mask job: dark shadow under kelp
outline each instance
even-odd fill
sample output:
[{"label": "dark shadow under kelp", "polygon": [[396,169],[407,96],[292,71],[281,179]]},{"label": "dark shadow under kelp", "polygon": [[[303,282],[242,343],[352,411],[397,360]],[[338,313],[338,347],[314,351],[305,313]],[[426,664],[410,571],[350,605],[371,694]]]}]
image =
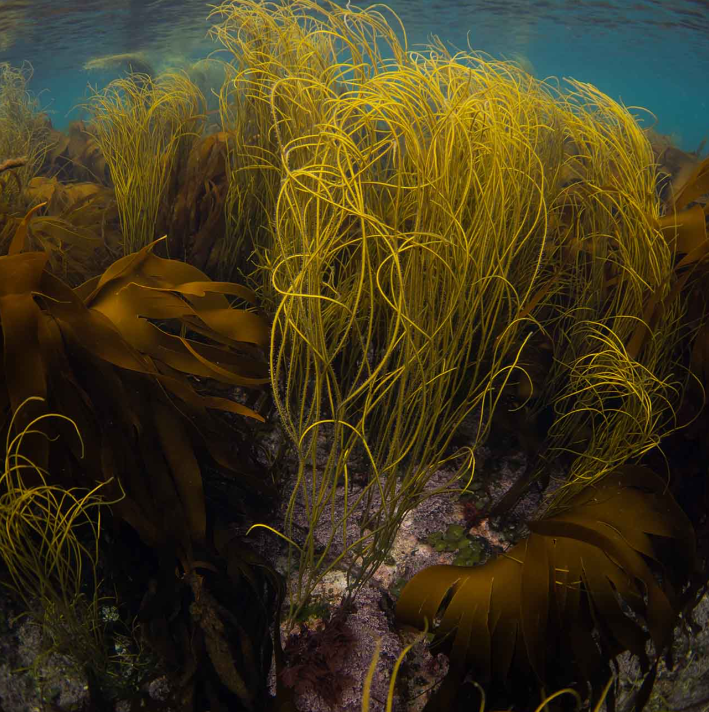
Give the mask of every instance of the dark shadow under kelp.
[{"label": "dark shadow under kelp", "polygon": [[[47,271],[47,253],[22,251],[28,221],[22,221],[6,255],[1,258],[0,320],[4,342],[2,403],[15,414],[6,427],[8,442],[18,442],[5,477],[18,473],[18,486],[5,486],[3,510],[12,521],[28,521],[17,507],[28,500],[31,511],[39,506],[39,492],[59,492],[44,506],[42,538],[16,533],[27,544],[30,562],[68,558],[57,547],[66,537],[59,525],[78,528],[66,512],[68,495],[96,483],[102,496],[93,504],[110,503],[116,540],[125,536],[120,527],[132,526],[153,563],[141,600],[129,602],[141,626],[141,634],[161,656],[168,670],[180,670],[180,683],[175,693],[186,704],[198,704],[194,696],[237,701],[247,709],[259,709],[265,696],[265,676],[270,664],[270,630],[279,580],[219,521],[207,516],[199,460],[207,456],[230,474],[247,499],[269,495],[270,488],[257,473],[245,440],[209,411],[225,410],[258,420],[259,414],[237,402],[196,391],[190,375],[242,386],[265,384],[266,369],[258,351],[267,335],[266,323],[256,314],[231,307],[225,293],[251,300],[252,294],[239,286],[214,283],[192,266],[155,257],[151,245],[114,263],[107,272],[73,290]],[[22,583],[14,537],[2,547],[14,586],[30,599],[36,596],[57,615],[49,590],[62,592],[61,617],[78,610],[82,563],[96,569],[96,554],[86,563],[84,551],[73,553],[70,562],[76,570],[76,594],[69,591],[63,575],[50,586]],[[228,603],[236,597],[252,604],[248,618],[231,614]],[[87,495],[71,508],[92,522]],[[176,321],[179,336],[158,328],[156,321]],[[97,659],[87,651],[83,658],[89,672],[96,671]],[[87,623],[99,627],[95,609],[86,618]],[[88,598],[96,607],[98,580]],[[99,522],[95,523],[93,547],[98,544]]]}]

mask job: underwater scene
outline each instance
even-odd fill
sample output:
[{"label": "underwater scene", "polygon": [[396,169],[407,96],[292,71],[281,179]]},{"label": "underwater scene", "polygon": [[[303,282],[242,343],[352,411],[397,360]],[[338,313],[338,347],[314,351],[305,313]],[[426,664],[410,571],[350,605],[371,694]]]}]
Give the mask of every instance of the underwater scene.
[{"label": "underwater scene", "polygon": [[709,712],[709,159],[708,150],[709,5],[701,1],[393,1],[387,4],[299,0],[0,1],[0,622],[0,712],[581,712]]}]

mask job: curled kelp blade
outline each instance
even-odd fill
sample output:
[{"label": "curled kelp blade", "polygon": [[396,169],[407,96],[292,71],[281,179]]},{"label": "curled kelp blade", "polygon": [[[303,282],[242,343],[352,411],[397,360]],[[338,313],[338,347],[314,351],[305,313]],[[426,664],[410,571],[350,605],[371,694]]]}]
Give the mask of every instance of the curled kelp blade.
[{"label": "curled kelp blade", "polygon": [[229,187],[227,181],[226,170],[228,133],[222,131],[207,135],[193,145],[180,181],[180,187],[173,204],[168,227],[170,254],[188,254],[191,262],[201,267],[206,267],[215,244],[225,232],[225,216],[224,203]]},{"label": "curled kelp blade", "polygon": [[[265,347],[269,339],[268,325],[260,316],[248,310],[232,308],[227,299],[228,294],[253,303],[254,293],[238,285],[210,281],[199,269],[183,263],[154,256],[151,245],[117,261],[101,278],[79,288],[86,305],[107,317],[127,341],[140,351],[183,373],[212,378],[236,385],[260,385],[268,381],[265,364],[248,351],[248,347]],[[210,338],[213,343],[205,343],[166,332],[149,320],[175,320],[177,324]]]},{"label": "curled kelp blade", "polygon": [[676,257],[674,268],[675,281],[667,294],[665,283],[660,285],[647,295],[643,312],[643,318],[639,321],[627,346],[628,354],[633,358],[637,358],[646,342],[673,301],[686,291],[688,281],[697,265],[705,261],[709,252],[709,242],[706,225],[708,205],[690,204],[709,191],[709,158],[696,166],[683,180],[681,188],[675,190],[663,216],[658,219],[657,225]]},{"label": "curled kelp blade", "polygon": [[33,202],[44,201],[41,215],[33,215],[27,231],[32,241],[25,249],[43,249],[50,255],[50,270],[73,283],[85,278],[87,274],[94,273],[110,256],[110,246],[117,243],[118,218],[114,194],[111,189],[90,182],[62,184],[55,177],[49,178],[41,176],[32,179],[24,191],[27,199]]},{"label": "curled kelp blade", "polygon": [[[200,271],[187,265],[154,257],[148,248],[117,262],[102,275],[74,290],[47,270],[47,252],[23,252],[36,206],[18,225],[8,256],[0,257],[0,328],[3,339],[1,379],[3,400],[15,411],[28,397],[48,398],[83,429],[90,442],[83,457],[74,451],[66,476],[120,482],[126,496],[114,507],[151,546],[162,546],[170,539],[184,561],[190,559],[192,544],[203,542],[206,528],[201,472],[193,448],[205,447],[215,461],[238,476],[243,487],[264,494],[264,485],[234,454],[235,433],[208,412],[215,409],[263,420],[261,416],[242,404],[223,397],[199,394],[189,376],[204,376],[228,384],[259,385],[267,381],[267,369],[259,350],[268,341],[268,326],[255,312],[232,308],[225,295],[231,295],[247,303],[255,301],[253,292],[238,285],[212,282]],[[50,439],[40,437],[35,456],[41,467],[46,465]],[[171,334],[149,321],[176,322]],[[200,335],[200,342],[183,336],[190,330]],[[88,206],[92,191],[78,201]],[[21,415],[32,416],[28,408]]]},{"label": "curled kelp blade", "polygon": [[676,210],[681,210],[691,203],[709,192],[709,158],[706,158],[693,169],[686,177],[681,185],[674,186],[672,200],[673,205]]},{"label": "curled kelp blade", "polygon": [[[130,525],[160,563],[160,570],[149,572],[157,583],[146,591],[140,614],[148,640],[182,671],[178,688],[187,700],[200,680],[209,679],[247,709],[262,709],[266,694],[266,672],[271,660],[270,624],[274,585],[267,567],[230,539],[215,557],[208,527],[202,468],[205,450],[233,477],[235,502],[255,493],[261,499],[270,494],[269,485],[250,463],[247,437],[210,412],[214,409],[261,418],[238,402],[199,393],[188,367],[182,372],[131,344],[106,314],[86,304],[86,288],[74,290],[46,269],[48,255],[43,252],[18,253],[0,258],[0,333],[3,337],[0,370],[0,406],[11,411],[28,396],[47,393],[47,402],[82,429],[85,447],[74,438],[56,438],[59,426],[34,437],[27,435],[23,442],[57,488],[104,482],[114,516]],[[186,353],[212,377],[231,384],[242,363],[228,355],[242,344],[238,323],[229,322],[230,307],[223,293],[233,293],[243,299],[249,294],[220,283],[214,288],[218,298],[212,311],[177,303],[167,278],[160,288],[146,290],[162,318],[185,312],[204,338],[214,333],[220,360],[212,366],[203,350]],[[208,302],[210,284],[204,275],[188,274],[184,292]],[[141,306],[131,299],[132,283],[114,294],[118,311],[136,307],[138,320]],[[21,427],[47,407],[37,400],[38,408],[31,412],[26,405],[12,423]],[[251,612],[244,620],[231,611],[236,600]],[[256,360],[257,345],[248,344],[253,351],[242,358]],[[90,283],[93,292],[101,278]]]},{"label": "curled kelp blade", "polygon": [[[48,257],[43,253],[11,254],[0,258],[0,342],[2,361],[0,368],[6,399],[13,413],[18,413],[16,425],[21,429],[27,426],[34,417],[47,412],[45,399],[47,394],[46,369],[39,351],[38,332],[42,317],[41,311],[33,297],[33,291],[39,288]],[[33,441],[33,459],[40,469],[47,466],[48,445],[46,438],[29,436]],[[39,397],[20,410],[20,406],[32,396]]]},{"label": "curled kelp blade", "polygon": [[[528,679],[531,670],[540,685],[558,684],[560,671],[571,679],[598,685],[607,679],[609,661],[615,655],[627,649],[640,658],[643,669],[649,667],[644,647],[649,633],[659,654],[671,641],[673,627],[682,605],[678,590],[689,581],[695,566],[695,544],[692,526],[667,490],[665,483],[647,468],[626,465],[571,499],[569,508],[549,518],[530,523],[531,535],[498,558],[478,567],[433,566],[420,572],[404,587],[395,613],[399,622],[422,629],[431,622],[438,646],[449,652],[455,675],[469,670],[480,682],[513,682],[520,675]],[[638,616],[632,618],[622,609],[621,600]],[[560,661],[558,650],[568,650]]]}]

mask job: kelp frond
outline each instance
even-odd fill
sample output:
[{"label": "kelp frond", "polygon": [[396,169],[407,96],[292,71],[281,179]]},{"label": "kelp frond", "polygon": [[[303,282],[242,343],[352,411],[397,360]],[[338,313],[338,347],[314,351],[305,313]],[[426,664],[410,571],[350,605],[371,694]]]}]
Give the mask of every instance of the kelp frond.
[{"label": "kelp frond", "polygon": [[[610,661],[626,649],[636,656],[647,678],[639,697],[649,694],[660,657],[671,643],[675,624],[685,602],[683,594],[695,571],[695,539],[691,524],[666,489],[664,481],[646,468],[625,466],[575,495],[564,512],[529,523],[532,534],[498,558],[478,567],[432,566],[415,575],[403,590],[396,611],[398,622],[418,627],[433,626],[437,648],[450,652],[451,672],[427,709],[442,709],[452,699],[466,673],[500,693],[506,686],[519,697],[542,685],[547,688],[573,681],[577,690],[585,697],[588,683],[596,701],[611,676]],[[646,650],[646,641],[652,640],[656,657],[652,666]]]},{"label": "kelp frond", "polygon": [[23,161],[14,171],[0,174],[0,204],[7,213],[25,209],[22,192],[39,170],[50,145],[47,118],[41,115],[40,105],[37,97],[30,93],[28,87],[33,71],[29,62],[19,67],[15,67],[3,61],[0,65],[0,164],[7,160],[22,157]]},{"label": "kelp frond", "polygon": [[[672,401],[679,386],[671,376],[680,305],[673,303],[640,354],[632,341],[652,293],[663,299],[672,286],[674,255],[659,227],[652,149],[630,112],[590,86],[571,81],[564,89],[537,80],[517,65],[466,52],[451,56],[439,42],[422,52],[411,53],[383,13],[301,1],[282,6],[239,0],[221,5],[215,35],[235,56],[234,73],[222,96],[222,119],[237,132],[229,150],[230,199],[270,228],[248,237],[263,263],[261,292],[274,309],[270,364],[279,414],[299,456],[298,482],[289,502],[286,537],[295,540],[292,524],[296,506],[304,510],[311,527],[299,552],[298,581],[292,600],[301,603],[326,569],[351,554],[362,566],[352,569],[355,589],[380,563],[404,514],[420,502],[430,478],[448,460],[450,438],[465,417],[476,410],[480,442],[501,396],[527,382],[527,398],[556,410],[548,452],[578,452],[595,432],[595,442],[569,492],[657,446],[660,434],[672,428]],[[537,370],[529,348],[544,334],[552,366]],[[315,544],[315,526],[328,519],[333,527],[326,543]],[[471,477],[473,456],[442,487],[454,487],[460,476]],[[368,473],[363,484],[352,485],[356,457]],[[618,399],[616,410],[596,416],[597,402]],[[256,200],[245,197],[253,185],[261,189]],[[358,535],[347,525],[358,516]]]},{"label": "kelp frond", "polygon": [[[170,541],[188,570],[192,545],[204,540],[206,526],[201,473],[193,448],[202,441],[216,461],[228,468],[235,466],[222,425],[209,416],[209,408],[261,419],[259,415],[239,402],[199,394],[188,377],[195,376],[247,387],[267,383],[267,372],[257,350],[267,342],[268,330],[261,317],[249,310],[232,308],[225,294],[250,302],[254,294],[236,284],[213,282],[192,266],[154,256],[151,245],[116,262],[108,271],[73,290],[46,270],[47,253],[23,252],[30,215],[18,228],[9,255],[0,258],[0,322],[4,344],[1,401],[16,413],[27,397],[49,398],[53,407],[77,423],[87,442],[85,458],[73,447],[36,438],[35,464],[46,468],[50,448],[62,448],[69,472],[74,468],[90,481],[120,480],[126,495],[114,508],[151,545]],[[46,410],[34,401],[16,417],[19,428]],[[265,487],[244,469],[242,483],[261,492]],[[149,475],[152,484],[148,489],[143,478]]]},{"label": "kelp frond", "polygon": [[[249,304],[254,298],[252,291],[231,283],[214,282],[193,266],[154,256],[152,244],[119,260],[101,275],[73,289],[46,270],[48,254],[24,251],[31,213],[19,225],[7,256],[0,257],[0,321],[2,352],[0,375],[0,411],[13,414],[2,426],[8,436],[9,479],[14,496],[7,500],[0,549],[8,549],[13,575],[30,590],[52,577],[65,600],[46,603],[47,615],[56,614],[61,604],[73,606],[72,616],[95,610],[95,601],[74,596],[81,549],[82,512],[93,504],[98,491],[111,499],[111,514],[134,529],[145,547],[154,550],[157,570],[149,573],[159,583],[146,591],[141,609],[142,633],[153,649],[192,674],[175,683],[188,700],[205,675],[232,701],[239,700],[245,710],[257,710],[266,695],[266,672],[271,662],[269,628],[279,577],[219,521],[208,527],[202,468],[208,453],[224,474],[230,473],[240,494],[270,495],[271,487],[256,467],[244,433],[212,415],[215,410],[262,420],[262,416],[241,403],[209,392],[210,383],[255,387],[269,381],[261,349],[268,341],[268,325],[251,309],[233,307],[227,297]],[[235,615],[228,606],[235,600],[250,604],[248,615]],[[97,488],[80,498],[76,484]],[[175,651],[174,639],[195,643]],[[59,634],[70,624],[57,617]],[[27,449],[15,456],[15,443]],[[48,417],[50,407],[63,417]],[[21,472],[23,485],[13,484]],[[41,546],[31,547],[33,535]],[[72,438],[78,428],[83,439]],[[125,532],[117,526],[118,541]]]},{"label": "kelp frond", "polygon": [[156,229],[159,213],[172,182],[176,161],[201,131],[205,112],[204,99],[196,85],[185,74],[170,73],[154,78],[146,74],[132,74],[115,80],[102,90],[94,92],[87,106],[92,118],[90,129],[108,165],[118,207],[123,235],[124,254],[134,253],[157,238]]}]

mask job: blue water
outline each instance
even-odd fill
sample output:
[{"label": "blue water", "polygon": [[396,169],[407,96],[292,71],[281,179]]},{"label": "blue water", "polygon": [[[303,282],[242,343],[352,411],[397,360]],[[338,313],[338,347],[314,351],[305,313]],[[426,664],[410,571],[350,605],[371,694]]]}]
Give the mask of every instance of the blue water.
[{"label": "blue water", "polygon": [[[525,57],[533,66],[537,77],[571,77],[594,85],[629,106],[644,106],[657,117],[657,130],[671,135],[685,150],[694,150],[709,133],[709,3],[705,0],[597,0],[433,0],[393,0],[389,5],[404,21],[410,46],[425,42],[432,33],[454,48],[481,50],[498,57]],[[206,38],[208,5],[202,0],[84,0],[76,3],[63,0],[0,0],[0,60],[16,64],[28,59],[35,68],[31,88],[41,94],[41,103],[49,108],[55,126],[62,127],[82,113],[73,108],[85,94],[88,83],[101,86],[117,75],[109,72],[87,72],[81,68],[90,58],[113,53],[144,51],[158,62],[169,64],[180,56],[192,59],[205,56],[217,47]]]}]

